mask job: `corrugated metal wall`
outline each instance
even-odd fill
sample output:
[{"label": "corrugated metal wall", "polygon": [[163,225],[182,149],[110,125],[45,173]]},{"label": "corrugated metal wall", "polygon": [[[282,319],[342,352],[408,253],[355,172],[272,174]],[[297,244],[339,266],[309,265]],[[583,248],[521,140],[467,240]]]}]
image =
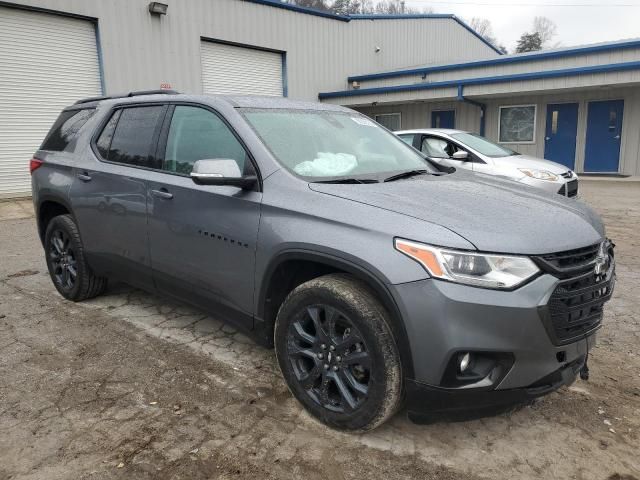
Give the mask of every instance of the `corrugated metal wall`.
[{"label": "corrugated metal wall", "polygon": [[99,18],[106,87],[109,93],[139,89],[158,88],[161,83],[168,83],[183,92],[201,93],[200,64],[200,36],[287,51],[289,97],[316,100],[319,91],[346,89],[346,78],[350,75],[422,64],[496,57],[496,53],[455,21],[446,19],[358,20],[347,22],[294,12],[239,0],[195,0],[170,2],[167,16],[151,16],[148,11],[148,0],[120,0],[98,1],[70,0],[18,0],[14,3],[42,7]]},{"label": "corrugated metal wall", "polygon": [[361,107],[357,108],[358,111],[373,118],[378,114],[385,113],[400,113],[402,120],[402,129],[431,128],[431,112],[439,110],[455,110],[455,118],[456,128],[462,129],[475,132],[479,132],[480,126],[480,108],[463,102],[434,102],[432,103],[417,103],[394,105],[387,105],[376,107]]},{"label": "corrugated metal wall", "polygon": [[547,104],[558,103],[575,102],[579,103],[576,151],[576,160],[575,169],[579,172],[583,171],[587,120],[587,107],[589,101],[623,99],[624,103],[623,128],[620,149],[620,172],[627,175],[640,175],[640,128],[640,88],[621,88],[617,89],[606,89],[582,92],[578,91],[549,95],[525,95],[495,99],[487,103],[486,136],[494,140],[498,140],[498,111],[500,106],[531,104],[537,105],[535,143],[510,145],[508,146],[524,154],[543,157],[545,148],[546,108]]}]

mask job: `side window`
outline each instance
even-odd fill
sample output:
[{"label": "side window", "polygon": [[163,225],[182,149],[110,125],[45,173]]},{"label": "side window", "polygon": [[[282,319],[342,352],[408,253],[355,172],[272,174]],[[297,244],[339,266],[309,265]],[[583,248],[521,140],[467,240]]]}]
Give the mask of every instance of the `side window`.
[{"label": "side window", "polygon": [[75,141],[80,130],[93,115],[96,109],[82,109],[80,110],[63,111],[59,116],[51,128],[41,147],[41,150],[54,151],[72,151],[75,147]]},{"label": "side window", "polygon": [[108,161],[136,166],[149,167],[155,167],[153,155],[155,147],[154,136],[163,112],[164,106],[150,106],[146,107],[131,107],[121,109],[115,112],[101,133],[96,145],[102,157]]},{"label": "side window", "polygon": [[437,158],[450,158],[453,153],[451,150],[451,145],[446,140],[434,137],[424,137],[421,144],[421,151],[430,157]]},{"label": "side window", "polygon": [[189,106],[176,106],[171,121],[162,169],[171,172],[187,175],[191,172],[194,164],[197,160],[208,159],[231,159],[236,161],[241,172],[245,172],[245,168],[252,168],[243,147],[229,128],[217,115],[208,110],[202,108]]}]

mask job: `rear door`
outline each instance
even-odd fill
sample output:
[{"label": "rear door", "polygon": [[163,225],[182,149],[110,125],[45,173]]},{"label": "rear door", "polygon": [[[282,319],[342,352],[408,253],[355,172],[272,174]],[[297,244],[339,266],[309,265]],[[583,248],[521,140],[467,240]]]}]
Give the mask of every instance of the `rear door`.
[{"label": "rear door", "polygon": [[194,163],[201,159],[234,159],[245,174],[255,173],[255,168],[247,151],[223,118],[214,111],[197,105],[175,105],[168,111],[159,148],[162,159],[160,170],[151,173],[148,186],[150,251],[155,282],[161,292],[189,300],[207,309],[213,309],[231,321],[243,321],[245,327],[252,327],[255,257],[262,193],[258,190],[246,191],[236,187],[196,185],[189,176]]},{"label": "rear door", "polygon": [[150,169],[157,165],[155,154],[160,129],[167,107],[163,105],[152,105],[147,104],[116,109],[111,112],[84,158],[75,168],[76,177],[70,191],[71,200],[89,263],[100,274],[121,279],[145,289],[153,288],[147,237],[147,187],[146,178]]}]

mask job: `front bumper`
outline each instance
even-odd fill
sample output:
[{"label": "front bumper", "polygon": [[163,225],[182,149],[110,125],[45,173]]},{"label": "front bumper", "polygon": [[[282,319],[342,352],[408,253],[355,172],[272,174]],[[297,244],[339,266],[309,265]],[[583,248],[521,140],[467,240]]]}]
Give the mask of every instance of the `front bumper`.
[{"label": "front bumper", "polygon": [[493,412],[519,404],[523,404],[554,391],[563,386],[571,385],[586,362],[586,356],[581,356],[572,362],[565,365],[543,378],[528,387],[498,390],[477,389],[465,390],[455,390],[436,387],[411,380],[406,382],[407,410],[414,420],[426,422],[435,420],[450,419],[458,420],[472,418],[486,413]]},{"label": "front bumper", "polygon": [[[503,291],[483,289],[431,279],[394,286],[394,295],[403,317],[409,341],[413,366],[413,378],[407,381],[407,400],[410,412],[424,411],[433,412],[486,407],[523,401],[540,396],[572,382],[595,342],[595,327],[566,345],[555,345],[551,339],[545,323],[544,312],[559,282],[558,278],[545,273],[528,284],[514,291]],[[505,355],[512,359],[506,367],[487,381],[471,385],[451,387],[444,380],[451,361],[462,352],[476,352],[480,354]]]},{"label": "front bumper", "polygon": [[541,180],[526,176],[520,179],[518,181],[530,186],[544,190],[550,193],[560,194],[567,197],[577,197],[579,193],[579,184],[578,177],[574,172],[571,177],[562,177],[561,175],[557,181],[551,181]]}]

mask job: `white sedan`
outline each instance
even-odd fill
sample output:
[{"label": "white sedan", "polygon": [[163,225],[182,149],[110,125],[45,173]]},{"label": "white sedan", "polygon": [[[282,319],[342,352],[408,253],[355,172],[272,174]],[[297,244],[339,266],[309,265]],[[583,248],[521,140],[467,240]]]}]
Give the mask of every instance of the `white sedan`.
[{"label": "white sedan", "polygon": [[578,176],[564,165],[535,157],[520,154],[501,145],[496,144],[477,134],[453,129],[418,129],[393,132],[404,141],[413,146],[438,163],[448,166],[467,169],[477,172],[509,178],[525,184],[569,197],[575,197],[578,193]]}]

